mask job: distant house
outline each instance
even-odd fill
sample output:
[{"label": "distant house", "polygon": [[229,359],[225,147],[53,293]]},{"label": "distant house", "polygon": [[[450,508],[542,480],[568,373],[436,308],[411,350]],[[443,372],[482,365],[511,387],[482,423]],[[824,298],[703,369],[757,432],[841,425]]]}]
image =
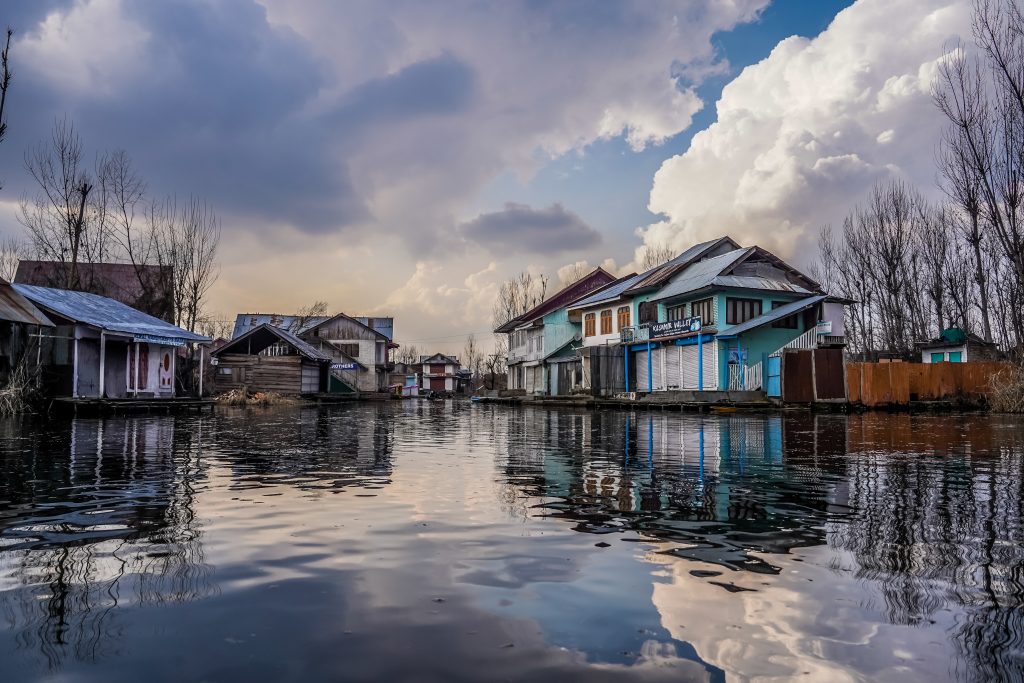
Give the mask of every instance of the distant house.
[{"label": "distant house", "polygon": [[187,344],[210,342],[209,338],[193,333],[107,297],[85,292],[16,284],[12,288],[43,312],[56,326],[43,336],[47,344],[39,349],[44,389],[52,397],[94,398],[169,398],[175,396],[176,349]]},{"label": "distant house", "polygon": [[420,361],[420,389],[433,391],[454,393],[460,390],[460,383],[465,380],[460,372],[460,361],[456,358],[439,353],[431,356],[421,356]]},{"label": "distant house", "polygon": [[509,341],[506,363],[509,389],[520,390],[528,394],[569,394],[573,387],[572,376],[579,376],[580,360],[571,345],[581,343],[581,327],[578,315],[575,320],[570,318],[567,306],[597,291],[602,291],[615,281],[615,277],[600,267],[562,289],[530,310],[498,327],[494,332],[507,334]]},{"label": "distant house", "polygon": [[252,391],[272,392],[287,395],[298,395],[328,392],[331,357],[286,331],[268,324],[263,324],[221,346],[211,353],[215,367],[213,391],[217,393],[243,388]]},{"label": "distant house", "polygon": [[374,392],[386,390],[389,384],[391,366],[388,352],[398,346],[392,342],[394,324],[392,318],[380,318],[354,317],[343,314],[309,317],[268,314],[240,314],[236,317],[235,338],[243,335],[255,325],[270,325],[286,331],[309,344],[322,353],[332,358],[332,373],[338,381],[359,392]]},{"label": "distant house", "polygon": [[21,260],[18,265],[14,281],[19,284],[88,292],[106,297],[168,322],[174,322],[173,271],[169,266],[137,265],[126,263],[79,262],[76,267],[77,283],[72,282],[71,264],[57,261]]},{"label": "distant house", "polygon": [[[17,363],[22,360],[32,347],[42,344],[42,328],[54,328],[53,322],[30,301],[16,291],[10,283],[0,277],[0,383],[7,383],[10,373]],[[35,339],[29,336],[35,334]]]},{"label": "distant house", "polygon": [[992,342],[987,342],[978,335],[956,328],[952,328],[943,331],[938,338],[929,341],[916,343],[917,348],[921,354],[921,363],[960,362],[996,361],[1001,359],[1001,355],[996,344]]}]

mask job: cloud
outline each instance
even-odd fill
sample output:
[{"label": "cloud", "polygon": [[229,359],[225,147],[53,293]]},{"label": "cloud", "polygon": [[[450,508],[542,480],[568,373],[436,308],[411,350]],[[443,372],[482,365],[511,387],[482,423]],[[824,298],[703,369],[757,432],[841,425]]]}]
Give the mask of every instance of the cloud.
[{"label": "cloud", "polygon": [[519,253],[552,254],[573,250],[585,250],[600,243],[601,235],[578,216],[557,203],[543,209],[535,209],[524,204],[506,203],[504,210],[480,215],[460,225],[459,230],[466,239],[495,253]]},{"label": "cloud", "polygon": [[766,59],[747,68],[724,89],[717,105],[717,122],[694,136],[687,151],[664,162],[654,179],[648,208],[666,218],[639,231],[646,244],[669,244],[680,249],[695,242],[728,233],[743,243],[756,243],[804,261],[814,256],[813,241],[821,224],[838,223],[874,182],[900,176],[934,195],[934,151],[943,123],[931,100],[930,91],[937,64],[952,37],[970,32],[969,4],[953,0],[861,0],[838,14],[827,30],[812,40],[795,37],[780,42]]}]

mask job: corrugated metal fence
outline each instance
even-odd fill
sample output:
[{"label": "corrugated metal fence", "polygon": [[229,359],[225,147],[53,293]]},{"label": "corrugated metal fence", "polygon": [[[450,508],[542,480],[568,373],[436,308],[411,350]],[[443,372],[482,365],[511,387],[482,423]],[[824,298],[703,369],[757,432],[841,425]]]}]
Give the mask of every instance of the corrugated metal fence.
[{"label": "corrugated metal fence", "polygon": [[987,393],[993,376],[999,372],[1010,367],[1007,363],[988,362],[984,363],[850,363],[846,364],[847,394],[849,402],[870,407],[893,405],[906,405],[913,401],[962,400],[977,400]]}]

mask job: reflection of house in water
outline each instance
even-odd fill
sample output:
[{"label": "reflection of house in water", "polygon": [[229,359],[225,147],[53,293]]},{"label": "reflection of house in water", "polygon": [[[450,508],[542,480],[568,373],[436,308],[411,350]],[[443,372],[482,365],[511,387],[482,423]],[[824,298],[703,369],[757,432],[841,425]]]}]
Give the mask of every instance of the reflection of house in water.
[{"label": "reflection of house in water", "polygon": [[58,669],[67,658],[93,661],[118,648],[118,634],[123,631],[118,606],[193,601],[214,591],[203,555],[201,531],[195,519],[195,486],[204,477],[198,463],[203,423],[194,421],[182,429],[171,416],[152,419],[77,420],[49,428],[29,423],[4,423],[3,440],[20,439],[31,451],[20,458],[21,467],[8,469],[0,480],[0,540],[3,553],[0,568],[0,587],[4,592],[5,616],[21,647],[39,651],[49,669]]},{"label": "reflection of house in water", "polygon": [[[562,499],[542,503],[554,515],[574,522],[578,531],[601,534],[633,529],[650,537],[679,543],[666,551],[685,557],[713,561],[734,568],[773,573],[776,569],[749,553],[750,549],[783,552],[791,548],[825,543],[824,522],[830,510],[840,510],[845,495],[843,483],[830,476],[793,489],[791,477],[816,477],[816,463],[837,448],[845,451],[844,441],[803,439],[807,429],[834,432],[837,422],[825,416],[736,415],[718,416],[681,416],[677,414],[592,412],[582,413],[524,411],[509,419],[509,459],[505,470],[510,481],[533,496]],[[525,435],[544,440],[542,446],[531,442]]]}]

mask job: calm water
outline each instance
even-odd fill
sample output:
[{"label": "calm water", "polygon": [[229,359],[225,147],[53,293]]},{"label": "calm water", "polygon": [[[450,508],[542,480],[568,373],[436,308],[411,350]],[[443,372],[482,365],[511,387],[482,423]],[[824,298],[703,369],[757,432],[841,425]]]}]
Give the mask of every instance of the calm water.
[{"label": "calm water", "polygon": [[213,416],[0,423],[0,680],[74,681],[552,680],[886,680],[1021,680],[1024,676],[1024,481],[1024,421],[986,416],[793,416],[590,413],[439,403],[407,403],[221,412]]}]

